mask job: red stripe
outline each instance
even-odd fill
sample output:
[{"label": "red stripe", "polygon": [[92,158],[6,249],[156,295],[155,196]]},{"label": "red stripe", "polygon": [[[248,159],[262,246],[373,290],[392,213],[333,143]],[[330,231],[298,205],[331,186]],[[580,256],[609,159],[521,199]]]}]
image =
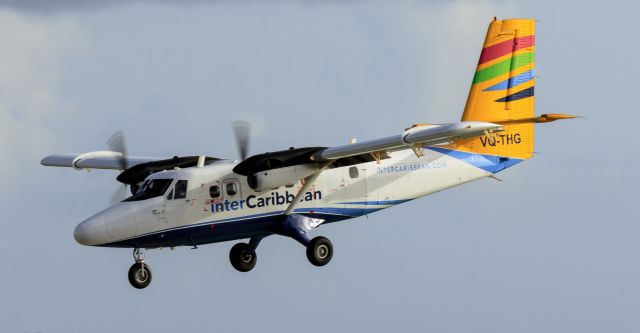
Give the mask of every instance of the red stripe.
[{"label": "red stripe", "polygon": [[535,45],[535,35],[531,35],[508,40],[485,48],[484,48],[480,56],[479,65],[497,58],[501,57],[505,55],[519,50],[525,48]]}]

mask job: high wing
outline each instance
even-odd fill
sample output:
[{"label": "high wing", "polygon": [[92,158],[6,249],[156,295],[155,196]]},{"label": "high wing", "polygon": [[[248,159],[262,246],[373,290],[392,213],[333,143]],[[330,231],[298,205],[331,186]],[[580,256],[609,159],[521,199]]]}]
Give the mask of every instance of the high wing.
[{"label": "high wing", "polygon": [[405,130],[402,134],[378,139],[369,140],[357,143],[323,149],[316,152],[311,158],[316,161],[324,161],[335,160],[360,155],[399,149],[412,148],[417,148],[451,142],[457,139],[475,137],[484,135],[489,132],[497,132],[503,130],[501,125],[492,123],[482,122],[460,122],[458,123],[432,125],[415,125]]},{"label": "high wing", "polygon": [[387,152],[402,149],[413,149],[417,153],[425,146],[434,145],[451,142],[463,138],[470,138],[484,135],[488,133],[502,131],[503,127],[499,124],[484,122],[461,122],[448,124],[426,125],[420,124],[412,126],[399,135],[370,140],[336,147],[318,147],[292,148],[287,150],[265,153],[252,156],[238,164],[234,169],[234,173],[250,176],[262,171],[278,169],[283,170],[288,167],[306,164],[316,164],[317,168],[321,163],[317,162],[332,162],[326,165],[329,168],[346,166],[388,158]]},{"label": "high wing", "polygon": [[144,163],[167,159],[165,158],[125,156],[121,152],[109,151],[95,151],[81,154],[56,154],[48,156],[41,160],[42,166],[71,167],[77,169],[103,169],[122,170],[123,165],[129,168]]},{"label": "high wing", "polygon": [[150,175],[159,171],[172,169],[176,167],[183,168],[194,167],[200,163],[207,165],[220,160],[219,158],[204,156],[184,156],[180,157],[176,156],[168,159],[164,158],[125,156],[120,152],[108,151],[97,151],[81,154],[55,154],[44,158],[40,163],[45,166],[70,167],[77,169],[109,169],[123,171],[116,178],[119,182],[130,185],[134,185],[140,183]]}]

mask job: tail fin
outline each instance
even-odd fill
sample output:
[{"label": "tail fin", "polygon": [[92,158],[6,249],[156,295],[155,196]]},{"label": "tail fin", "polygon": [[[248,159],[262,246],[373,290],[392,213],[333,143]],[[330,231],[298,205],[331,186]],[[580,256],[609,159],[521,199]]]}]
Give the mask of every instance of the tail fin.
[{"label": "tail fin", "polygon": [[534,134],[533,121],[521,121],[534,118],[534,74],[535,21],[528,19],[511,19],[499,21],[495,19],[490,23],[463,115],[462,121],[482,121],[503,124],[505,131],[497,133],[490,133],[482,137],[460,140],[455,143],[456,150],[521,159],[531,158],[533,152]]}]

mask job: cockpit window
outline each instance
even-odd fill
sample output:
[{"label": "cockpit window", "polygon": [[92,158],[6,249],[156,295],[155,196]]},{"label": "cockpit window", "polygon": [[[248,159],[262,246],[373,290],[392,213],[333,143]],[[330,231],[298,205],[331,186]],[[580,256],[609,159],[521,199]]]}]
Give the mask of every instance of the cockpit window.
[{"label": "cockpit window", "polygon": [[166,192],[173,179],[152,179],[145,181],[137,192],[132,196],[122,201],[137,201],[144,200],[156,197],[161,196]]},{"label": "cockpit window", "polygon": [[187,186],[187,180],[178,180],[175,186],[175,194],[174,199],[182,199],[186,198]]}]

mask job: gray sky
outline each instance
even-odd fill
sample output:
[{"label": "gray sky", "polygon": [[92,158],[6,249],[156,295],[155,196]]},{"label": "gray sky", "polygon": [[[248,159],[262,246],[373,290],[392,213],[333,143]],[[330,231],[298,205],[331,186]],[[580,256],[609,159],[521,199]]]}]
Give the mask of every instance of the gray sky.
[{"label": "gray sky", "polygon": [[[632,2],[484,1],[357,1],[299,2],[293,1],[193,2],[176,6],[173,1],[110,2],[106,5],[81,4],[77,1],[0,1],[0,139],[1,171],[5,176],[0,193],[3,230],[1,237],[0,332],[168,332],[209,329],[224,332],[430,331],[439,332],[637,332],[640,328],[640,222],[635,191],[639,183],[634,133],[638,122],[636,41],[638,5]],[[253,153],[296,146],[343,144],[351,137],[365,139],[395,134],[412,123],[457,121],[460,117],[488,22],[493,17],[533,17],[541,21],[537,27],[536,109],[538,113],[574,113],[589,118],[538,126],[535,145],[540,156],[499,175],[505,181],[484,180],[437,194],[362,218],[320,228],[314,233],[332,238],[336,252],[330,265],[320,269],[309,265],[300,244],[276,235],[260,244],[258,266],[249,274],[236,273],[226,259],[233,242],[188,249],[151,251],[146,255],[155,275],[151,287],[139,292],[130,287],[125,276],[132,260],[129,250],[82,247],[72,237],[74,225],[106,206],[116,186],[114,172],[87,172],[39,167],[39,160],[49,153],[103,149],[107,138],[118,129],[126,131],[130,154],[165,156],[200,153],[235,158],[230,122],[242,118],[254,122]]]}]

